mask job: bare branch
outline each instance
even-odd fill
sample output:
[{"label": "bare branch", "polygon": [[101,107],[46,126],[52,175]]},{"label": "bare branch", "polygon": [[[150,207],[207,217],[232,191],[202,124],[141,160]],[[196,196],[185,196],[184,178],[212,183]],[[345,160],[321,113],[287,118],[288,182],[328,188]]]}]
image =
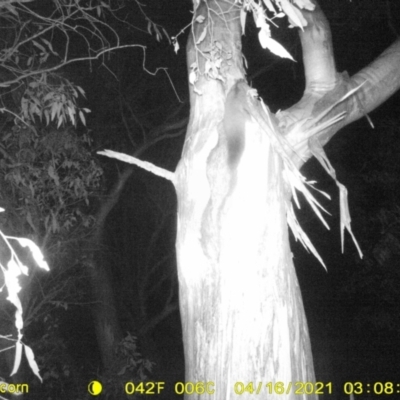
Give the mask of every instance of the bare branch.
[{"label": "bare branch", "polygon": [[316,0],[314,0],[316,7],[313,11],[301,10],[307,21],[307,25],[304,29],[299,31],[303,53],[303,61],[305,70],[306,86],[306,92],[310,91],[329,90],[333,88],[337,79],[330,26],[322,10]]},{"label": "bare branch", "polygon": [[115,158],[128,163],[136,165],[152,173],[159,176],[171,181],[173,184],[175,181],[175,173],[159,167],[149,162],[143,161],[129,155],[117,152],[110,150],[98,151],[97,154],[103,155],[111,158]]}]

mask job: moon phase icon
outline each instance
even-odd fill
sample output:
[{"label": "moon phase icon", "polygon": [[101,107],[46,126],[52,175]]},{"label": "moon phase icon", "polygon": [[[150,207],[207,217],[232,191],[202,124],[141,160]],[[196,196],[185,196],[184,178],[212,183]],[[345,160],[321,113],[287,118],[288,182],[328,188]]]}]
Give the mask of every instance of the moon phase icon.
[{"label": "moon phase icon", "polygon": [[88,386],[88,391],[91,395],[95,396],[99,395],[102,391],[102,385],[100,382],[96,381],[91,381]]}]

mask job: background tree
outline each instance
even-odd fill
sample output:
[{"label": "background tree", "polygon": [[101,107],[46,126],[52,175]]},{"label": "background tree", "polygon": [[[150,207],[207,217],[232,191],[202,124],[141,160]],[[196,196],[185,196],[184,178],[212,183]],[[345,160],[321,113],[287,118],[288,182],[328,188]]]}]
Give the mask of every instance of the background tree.
[{"label": "background tree", "polygon": [[[113,184],[99,208],[96,217],[96,230],[93,237],[94,248],[105,247],[107,251],[92,253],[94,265],[93,290],[99,300],[95,306],[98,336],[102,338],[102,362],[106,367],[123,362],[120,358],[115,359],[114,343],[122,339],[123,331],[129,330],[138,336],[145,352],[155,358],[156,354],[150,333],[161,322],[177,309],[176,280],[171,239],[175,234],[171,233],[170,222],[174,209],[173,200],[165,195],[163,189],[135,171],[131,166],[122,171],[108,171],[113,176]],[[174,114],[161,117],[159,122],[140,121],[137,117],[138,111],[125,100],[119,91],[118,96],[121,103],[117,110],[123,122],[124,136],[119,138],[117,146],[126,149],[132,149],[132,155],[138,156],[150,152],[160,154],[172,142],[183,135],[186,118],[181,117],[181,107]],[[128,227],[136,223],[142,223],[145,227],[144,231],[137,235],[127,235]],[[104,337],[101,333],[104,326],[109,326],[112,320],[119,327],[111,330],[119,335],[113,336],[107,335],[108,329],[104,329]],[[110,302],[103,302],[106,290],[111,290],[110,296],[115,297],[115,306],[110,308]],[[149,216],[148,209],[152,206],[157,208],[157,215]],[[167,293],[162,301],[159,297],[160,292]],[[114,282],[107,289],[102,283],[108,284]],[[119,292],[114,294],[115,286],[119,288]],[[113,231],[111,235],[107,232],[106,227]],[[155,307],[149,307],[155,302],[159,304]],[[122,366],[113,370],[120,371]],[[126,200],[120,200],[125,196]]]}]

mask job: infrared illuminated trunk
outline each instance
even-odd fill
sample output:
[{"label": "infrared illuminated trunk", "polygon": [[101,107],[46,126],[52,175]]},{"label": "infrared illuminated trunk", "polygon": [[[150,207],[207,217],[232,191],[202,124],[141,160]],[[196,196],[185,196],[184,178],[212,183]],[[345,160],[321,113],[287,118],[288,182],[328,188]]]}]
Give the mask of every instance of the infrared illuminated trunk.
[{"label": "infrared illuminated trunk", "polygon": [[[242,399],[253,398],[252,388],[271,398],[282,398],[282,393],[287,393],[285,398],[312,399],[312,395],[295,395],[295,382],[314,382],[314,373],[308,331],[299,288],[289,246],[285,204],[290,195],[283,181],[281,158],[273,149],[269,138],[256,122],[241,110],[246,105],[247,87],[242,66],[238,12],[231,8],[225,10],[227,24],[221,25],[215,20],[214,38],[231,54],[229,74],[225,86],[218,81],[201,78],[196,84],[202,95],[197,95],[191,86],[191,114],[183,155],[176,172],[178,200],[178,226],[177,249],[181,312],[185,354],[186,382],[209,384],[205,394],[197,394],[203,399],[229,399],[240,394]],[[190,39],[187,50],[189,67],[196,61],[198,47],[206,48],[213,43],[196,44]],[[202,2],[196,11],[197,15],[213,15],[207,12],[213,5]],[[204,28],[204,23],[195,25],[195,36],[200,35]],[[219,7],[226,7],[226,3],[219,2]],[[242,135],[242,142],[236,137]]]}]

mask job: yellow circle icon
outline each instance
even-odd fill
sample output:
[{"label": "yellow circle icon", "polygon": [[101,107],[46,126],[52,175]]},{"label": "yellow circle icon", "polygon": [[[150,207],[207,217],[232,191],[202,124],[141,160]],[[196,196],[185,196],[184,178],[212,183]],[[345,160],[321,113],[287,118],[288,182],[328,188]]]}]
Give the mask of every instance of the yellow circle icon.
[{"label": "yellow circle icon", "polygon": [[88,391],[91,395],[95,396],[99,395],[102,391],[102,385],[100,382],[96,381],[91,381],[88,386]]}]

